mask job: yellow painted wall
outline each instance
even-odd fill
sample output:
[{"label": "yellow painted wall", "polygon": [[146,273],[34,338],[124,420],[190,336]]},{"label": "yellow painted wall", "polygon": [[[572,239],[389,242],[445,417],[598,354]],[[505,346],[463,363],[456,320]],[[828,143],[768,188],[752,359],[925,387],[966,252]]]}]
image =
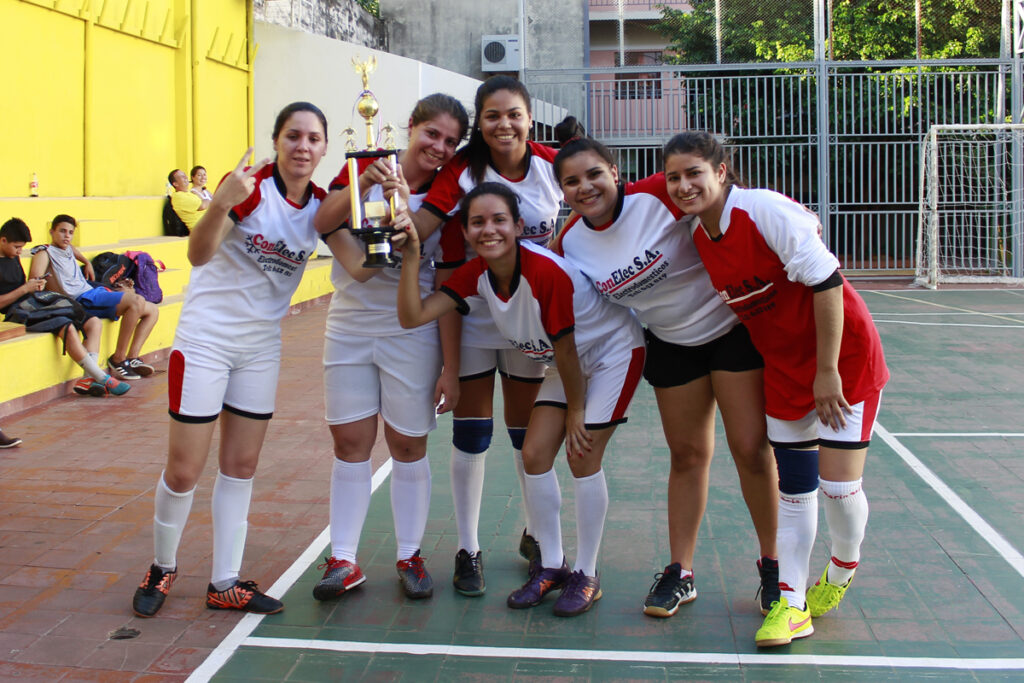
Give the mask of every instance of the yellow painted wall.
[{"label": "yellow painted wall", "polygon": [[0,198],[26,198],[32,173],[37,173],[41,197],[112,197],[163,196],[167,172],[176,167],[188,169],[197,162],[207,167],[213,183],[236,163],[249,138],[249,30],[247,0],[0,0],[0,87],[5,94],[0,100],[0,120],[8,133],[0,177]]}]

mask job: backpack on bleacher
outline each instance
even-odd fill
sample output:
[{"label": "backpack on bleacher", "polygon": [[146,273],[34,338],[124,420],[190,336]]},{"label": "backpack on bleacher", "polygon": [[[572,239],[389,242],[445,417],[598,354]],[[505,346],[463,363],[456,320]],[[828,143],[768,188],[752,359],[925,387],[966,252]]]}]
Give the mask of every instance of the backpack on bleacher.
[{"label": "backpack on bleacher", "polygon": [[165,268],[162,262],[158,265],[147,252],[130,251],[126,253],[126,257],[130,257],[134,264],[135,291],[146,300],[156,304],[162,302],[163,294],[158,279],[158,273]]},{"label": "backpack on bleacher", "polygon": [[190,230],[177,214],[173,208],[170,196],[165,198],[162,214],[164,236],[169,236],[186,237],[190,235]]},{"label": "backpack on bleacher", "polygon": [[116,282],[123,278],[131,278],[135,276],[136,264],[131,258],[108,251],[98,254],[91,261],[96,279],[95,281],[101,283],[104,287],[114,288]]},{"label": "backpack on bleacher", "polygon": [[79,330],[88,316],[85,309],[78,301],[59,293],[51,291],[39,291],[28,293],[20,298],[8,308],[4,321],[24,324],[28,332],[54,332],[72,323]]}]

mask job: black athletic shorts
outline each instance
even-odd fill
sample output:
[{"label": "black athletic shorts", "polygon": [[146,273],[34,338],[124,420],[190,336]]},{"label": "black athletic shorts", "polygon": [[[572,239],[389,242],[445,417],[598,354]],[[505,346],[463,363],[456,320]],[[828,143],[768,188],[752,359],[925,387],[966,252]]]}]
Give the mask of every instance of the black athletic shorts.
[{"label": "black athletic shorts", "polygon": [[754,346],[744,325],[740,322],[727,333],[707,343],[695,346],[685,346],[663,341],[646,329],[644,330],[647,353],[643,376],[653,387],[664,388],[684,385],[694,380],[708,375],[713,371],[740,372],[764,368],[763,358]]}]

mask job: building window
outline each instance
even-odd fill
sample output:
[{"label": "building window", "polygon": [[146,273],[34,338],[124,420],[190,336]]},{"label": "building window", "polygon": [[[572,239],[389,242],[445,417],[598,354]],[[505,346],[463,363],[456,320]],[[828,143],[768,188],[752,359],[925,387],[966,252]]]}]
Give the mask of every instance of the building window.
[{"label": "building window", "polygon": [[[649,73],[615,73],[615,98],[622,100],[649,99],[661,99],[662,95],[661,72],[651,72]],[[662,64],[662,53],[658,51],[646,51],[625,52],[625,66],[658,66]],[[616,53],[615,60],[615,66],[621,66],[621,53]]]}]

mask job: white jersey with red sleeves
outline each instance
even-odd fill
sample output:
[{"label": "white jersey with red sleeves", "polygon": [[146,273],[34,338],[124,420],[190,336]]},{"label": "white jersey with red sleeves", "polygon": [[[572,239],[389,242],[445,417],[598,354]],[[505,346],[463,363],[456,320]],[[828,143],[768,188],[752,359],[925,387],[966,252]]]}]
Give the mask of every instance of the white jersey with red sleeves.
[{"label": "white jersey with red sleeves", "polygon": [[607,301],[633,309],[639,318],[659,339],[681,345],[696,346],[716,339],[737,324],[738,320],[717,294],[693,244],[689,218],[682,215],[667,194],[664,175],[660,173],[621,188],[612,222],[603,226],[593,226],[582,216],[575,216],[564,228],[554,248],[587,276]]},{"label": "white jersey with red sleeves", "polygon": [[[335,290],[330,303],[326,326],[327,333],[378,336],[402,335],[408,332],[398,323],[396,303],[401,264],[401,252],[396,249],[397,264],[382,268],[366,282],[359,282],[352,278],[341,264],[336,261],[332,264],[331,277]],[[423,244],[419,279],[421,296],[426,296],[433,291],[434,275],[433,260],[441,235],[441,230],[435,230]],[[343,169],[330,185],[331,191],[349,187],[347,168]],[[426,194],[423,187],[419,193],[410,195],[409,202],[410,210],[415,211],[420,207]],[[366,201],[384,201],[383,192],[380,185],[373,185]]]},{"label": "white jersey with red sleeves", "polygon": [[575,335],[575,344],[581,358],[590,350],[606,345],[628,349],[643,345],[641,329],[635,317],[628,309],[610,305],[599,296],[588,279],[564,259],[550,251],[526,241],[520,241],[517,252],[517,265],[511,288],[511,295],[506,299],[496,292],[486,261],[478,257],[457,269],[440,288],[458,302],[458,310],[464,314],[469,310],[469,302],[476,297],[486,303],[499,330],[510,344],[534,360],[546,364],[554,363],[553,342],[572,331]]},{"label": "white jersey with red sleeves", "polygon": [[[562,197],[562,193],[554,174],[553,163],[557,150],[532,141],[527,141],[527,171],[521,179],[510,179],[500,174],[490,165],[486,168],[483,182],[499,182],[511,188],[520,197],[520,213],[524,221],[523,238],[543,245],[549,241],[553,234]],[[429,211],[442,219],[456,214],[461,198],[478,184],[471,177],[468,158],[464,150],[457,154],[442,168],[428,193],[423,205]]]},{"label": "white jersey with red sleeves", "polygon": [[313,218],[326,192],[310,182],[305,206],[296,205],[286,198],[286,189],[275,164],[269,164],[255,175],[255,188],[249,197],[230,211],[234,224],[209,262],[193,268],[176,334],[180,340],[195,343],[230,344],[238,350],[249,350],[280,342],[280,319],[287,313],[291,298],[301,280],[308,258],[317,245],[318,235],[313,225]]},{"label": "white jersey with red sleeves", "polygon": [[[828,279],[838,269],[838,259],[828,251],[818,234],[819,222],[817,216],[788,197],[772,191],[732,187],[723,208],[719,239],[713,239],[695,222],[694,241],[717,291],[748,328],[754,344],[765,360],[766,413],[781,420],[798,420],[814,409],[813,384],[816,373],[816,334],[812,288]],[[842,278],[844,320],[838,367],[846,400],[852,405],[864,401],[882,388],[889,377],[878,333],[864,302],[848,282]]]}]

